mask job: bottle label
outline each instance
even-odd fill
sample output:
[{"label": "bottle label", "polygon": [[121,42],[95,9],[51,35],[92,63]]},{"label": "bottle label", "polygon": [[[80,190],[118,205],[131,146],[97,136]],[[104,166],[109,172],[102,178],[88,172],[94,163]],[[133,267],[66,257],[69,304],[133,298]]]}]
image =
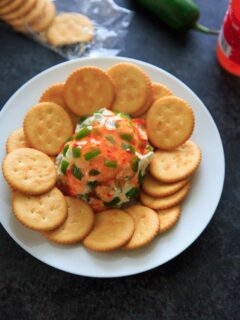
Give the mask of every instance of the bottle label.
[{"label": "bottle label", "polygon": [[230,7],[225,17],[223,27],[220,33],[219,38],[219,44],[225,56],[236,63],[240,64],[240,22],[235,16],[231,6]]}]

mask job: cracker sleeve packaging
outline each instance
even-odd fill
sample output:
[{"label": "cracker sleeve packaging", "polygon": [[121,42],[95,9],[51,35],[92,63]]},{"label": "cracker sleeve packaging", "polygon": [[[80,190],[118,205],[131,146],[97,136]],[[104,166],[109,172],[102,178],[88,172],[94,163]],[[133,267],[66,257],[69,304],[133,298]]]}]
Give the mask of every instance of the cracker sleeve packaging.
[{"label": "cracker sleeve packaging", "polygon": [[[13,0],[10,6],[7,2],[0,7],[0,22],[3,21],[15,31],[22,33],[59,54],[67,59],[73,59],[81,57],[92,56],[117,55],[124,47],[124,41],[132,16],[132,12],[115,4],[113,0],[26,0],[23,6],[18,4],[19,0]],[[26,6],[28,10],[24,10]]]}]

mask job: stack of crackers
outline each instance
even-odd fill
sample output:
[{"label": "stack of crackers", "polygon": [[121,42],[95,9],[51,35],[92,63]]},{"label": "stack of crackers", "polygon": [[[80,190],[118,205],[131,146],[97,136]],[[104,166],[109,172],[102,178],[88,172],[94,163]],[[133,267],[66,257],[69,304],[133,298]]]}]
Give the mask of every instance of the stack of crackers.
[{"label": "stack of crackers", "polygon": [[0,0],[0,18],[12,27],[16,31],[25,33],[29,32],[41,35],[41,39],[56,47],[84,42],[89,42],[93,39],[94,29],[93,24],[89,18],[83,15],[74,12],[57,14],[54,2],[50,0]]},{"label": "stack of crackers", "polygon": [[[180,205],[190,190],[191,178],[201,162],[201,151],[195,142],[189,140],[194,127],[194,115],[191,107],[187,102],[173,95],[169,89],[160,83],[153,83],[146,73],[136,65],[128,63],[119,63],[104,71],[99,68],[91,66],[78,68],[66,79],[65,83],[54,84],[45,91],[39,99],[39,103],[31,108],[27,113],[23,122],[23,128],[17,130],[9,136],[6,147],[7,155],[3,162],[3,174],[13,193],[13,211],[17,219],[29,228],[40,232],[50,240],[64,244],[68,244],[82,241],[86,248],[97,251],[110,251],[118,248],[133,249],[139,248],[151,242],[157,235],[166,231],[173,227],[179,219],[181,211]],[[64,195],[56,186],[57,174],[55,164],[55,158],[61,150],[67,138],[73,134],[75,126],[79,117],[92,115],[100,106],[145,119],[148,138],[154,149],[154,155],[147,172],[142,181],[140,197],[135,204],[125,208],[114,208],[98,213],[94,213],[90,206],[84,201]]]}]

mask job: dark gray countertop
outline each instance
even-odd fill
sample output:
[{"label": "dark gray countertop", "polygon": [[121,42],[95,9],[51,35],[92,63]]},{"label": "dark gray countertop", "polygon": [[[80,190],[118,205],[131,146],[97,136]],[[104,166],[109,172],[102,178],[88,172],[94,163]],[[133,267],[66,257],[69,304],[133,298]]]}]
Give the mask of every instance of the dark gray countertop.
[{"label": "dark gray countertop", "polygon": [[[65,320],[78,319],[182,319],[186,320],[191,319],[239,319],[240,305],[239,289],[240,247],[240,218],[240,170],[239,166],[240,152],[240,80],[224,72],[218,65],[215,54],[216,36],[208,36],[191,31],[184,35],[175,34],[162,24],[153,19],[142,10],[136,10],[126,41],[125,49],[121,55],[142,60],[164,68],[187,84],[203,101],[211,113],[219,129],[224,145],[226,160],[226,178],[222,198],[213,219],[200,237],[187,250],[167,264],[139,275],[117,279],[96,279],[79,277],[56,270],[34,259],[16,244],[0,225],[0,320],[61,319]],[[23,84],[32,77],[47,68],[64,60],[60,57],[23,36],[14,33],[1,24],[0,31],[0,107]],[[209,1],[198,1],[202,14],[201,22],[216,28],[220,27],[227,5],[227,0]],[[134,6],[127,0],[118,1],[118,3],[135,10]]]}]

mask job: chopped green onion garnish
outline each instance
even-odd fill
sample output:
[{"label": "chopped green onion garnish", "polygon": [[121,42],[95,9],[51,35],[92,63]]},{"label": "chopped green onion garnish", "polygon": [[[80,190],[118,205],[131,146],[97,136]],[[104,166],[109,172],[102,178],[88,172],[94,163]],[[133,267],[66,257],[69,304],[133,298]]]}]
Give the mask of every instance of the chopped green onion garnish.
[{"label": "chopped green onion garnish", "polygon": [[86,153],[84,156],[85,160],[90,160],[94,158],[100,154],[101,152],[101,150],[97,148],[95,149],[94,149],[90,152]]},{"label": "chopped green onion garnish", "polygon": [[143,177],[141,170],[140,169],[138,176],[138,180],[140,187],[142,185]]},{"label": "chopped green onion garnish", "polygon": [[87,117],[80,117],[79,122],[80,125],[83,121],[85,121]]},{"label": "chopped green onion garnish", "polygon": [[113,161],[108,160],[104,161],[104,165],[107,167],[112,168],[117,168],[117,161]]},{"label": "chopped green onion garnish", "polygon": [[106,139],[114,145],[116,144],[116,142],[113,136],[109,135],[105,136]]},{"label": "chopped green onion garnish", "polygon": [[135,153],[135,149],[131,144],[123,143],[121,145],[122,149],[127,150],[128,150],[133,153]]},{"label": "chopped green onion garnish", "polygon": [[136,159],[132,159],[131,163],[133,171],[136,172],[138,171],[139,163],[139,158],[134,158]]},{"label": "chopped green onion garnish", "polygon": [[72,153],[74,158],[79,158],[81,155],[81,149],[78,147],[73,147],[72,149]]},{"label": "chopped green onion garnish", "polygon": [[131,142],[132,138],[132,134],[122,133],[120,133],[120,137],[124,140],[130,142]]},{"label": "chopped green onion garnish", "polygon": [[91,181],[87,182],[87,185],[92,188],[96,188],[97,184],[98,186],[98,181]]},{"label": "chopped green onion garnish", "polygon": [[117,197],[113,198],[110,202],[104,202],[104,205],[108,207],[111,207],[116,205],[121,201],[119,197]]},{"label": "chopped green onion garnish", "polygon": [[83,194],[82,196],[81,194],[81,199],[85,201],[85,202],[89,202],[89,195],[87,194]]},{"label": "chopped green onion garnish", "polygon": [[131,119],[131,116],[125,113],[121,112],[117,112],[117,116],[118,114],[119,116],[124,118]]},{"label": "chopped green onion garnish", "polygon": [[150,145],[148,145],[147,148],[147,150],[152,151],[155,149]]},{"label": "chopped green onion garnish", "polygon": [[74,164],[71,169],[71,171],[74,177],[78,179],[79,180],[81,180],[84,175],[83,174],[80,168],[78,167]]},{"label": "chopped green onion garnish", "polygon": [[89,135],[91,131],[88,127],[86,127],[82,128],[78,133],[77,132],[76,139],[78,139],[78,140],[83,138]]},{"label": "chopped green onion garnish", "polygon": [[62,160],[61,165],[61,170],[64,175],[66,174],[66,171],[69,165],[69,162],[65,160]]},{"label": "chopped green onion garnish", "polygon": [[65,141],[68,142],[73,140],[73,136],[71,136]]},{"label": "chopped green onion garnish", "polygon": [[69,145],[66,145],[63,150],[63,156],[65,157],[67,152],[69,148]]},{"label": "chopped green onion garnish", "polygon": [[139,193],[139,189],[134,187],[135,188],[130,189],[126,194],[126,195],[130,200],[134,198],[136,198]]},{"label": "chopped green onion garnish", "polygon": [[89,175],[94,176],[98,175],[101,173],[99,171],[95,169],[91,169],[89,172]]}]

